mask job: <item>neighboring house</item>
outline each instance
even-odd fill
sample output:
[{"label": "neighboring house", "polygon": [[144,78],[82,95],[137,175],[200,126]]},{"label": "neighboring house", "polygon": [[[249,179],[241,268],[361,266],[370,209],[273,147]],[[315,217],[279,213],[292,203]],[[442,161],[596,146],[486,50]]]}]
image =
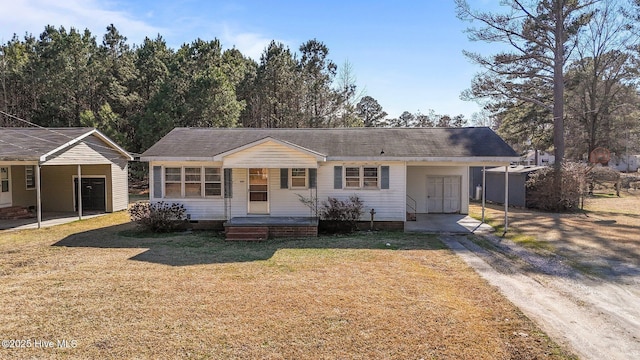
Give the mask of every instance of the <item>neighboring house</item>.
[{"label": "neighboring house", "polygon": [[[82,210],[88,211],[111,212],[126,209],[128,205],[128,161],[132,160],[131,155],[100,132],[92,128],[0,128],[0,208],[26,208],[47,212],[78,212],[81,217]],[[77,196],[80,188],[82,196]]]},{"label": "neighboring house", "polygon": [[[540,166],[551,165],[555,163],[555,157],[553,153],[544,151],[536,150],[529,150],[523,157],[521,160],[525,165]],[[537,153],[537,162],[536,159],[536,151]]]},{"label": "neighboring house", "polygon": [[617,170],[621,172],[637,172],[639,168],[640,164],[640,155],[629,155],[631,154],[621,155],[617,156],[616,154],[612,154],[611,159],[609,162],[610,167]]},{"label": "neighboring house", "polygon": [[[510,166],[508,170],[508,204],[511,206],[522,207],[526,207],[526,182],[529,178],[530,174],[546,166],[527,166],[519,165],[517,166]],[[505,167],[497,167],[495,168],[486,169],[486,182],[485,199],[489,201],[500,204],[504,204],[505,196]]]},{"label": "neighboring house", "polygon": [[192,222],[228,220],[239,217],[314,217],[315,213],[300,201],[300,197],[325,200],[329,197],[344,199],[356,193],[364,202],[365,214],[361,220],[370,220],[370,209],[375,209],[375,221],[402,225],[410,213],[468,213],[469,195],[469,166],[506,166],[520,158],[492,129],[484,128],[351,128],[329,129],[262,129],[176,128],[141,155],[141,160],[150,162],[150,202],[183,203]]}]

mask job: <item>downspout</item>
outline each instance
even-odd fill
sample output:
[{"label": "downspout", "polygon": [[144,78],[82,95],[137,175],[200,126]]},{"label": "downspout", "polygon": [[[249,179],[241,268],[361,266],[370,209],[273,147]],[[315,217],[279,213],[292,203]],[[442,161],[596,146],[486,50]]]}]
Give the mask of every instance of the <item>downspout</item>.
[{"label": "downspout", "polygon": [[504,232],[502,236],[504,237],[508,229],[508,200],[509,178],[509,165],[505,165],[505,194],[504,207],[505,205],[504,214],[505,218],[504,219]]},{"label": "downspout", "polygon": [[482,219],[482,223],[485,223],[485,210],[486,204],[485,200],[486,188],[486,166],[483,166],[482,173]]}]

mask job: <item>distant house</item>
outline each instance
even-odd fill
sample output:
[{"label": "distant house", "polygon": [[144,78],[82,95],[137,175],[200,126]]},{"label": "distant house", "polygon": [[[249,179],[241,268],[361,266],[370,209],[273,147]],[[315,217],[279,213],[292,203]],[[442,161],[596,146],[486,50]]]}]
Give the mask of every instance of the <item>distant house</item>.
[{"label": "distant house", "polygon": [[132,160],[131,155],[118,145],[94,128],[31,128],[0,128],[0,216],[4,213],[4,217],[19,216],[26,213],[20,209],[31,209],[48,212],[76,212],[81,215],[83,211],[111,212],[126,209],[128,205],[128,161]]},{"label": "distant house", "polygon": [[324,199],[330,197],[345,198],[356,193],[364,202],[366,213],[362,220],[370,220],[370,210],[375,209],[375,221],[401,226],[414,213],[468,213],[469,195],[469,166],[504,166],[520,158],[514,150],[489,128],[370,128],[326,129],[252,129],[176,128],[141,155],[141,160],[150,162],[150,202],[183,203],[192,222],[219,221],[248,217],[272,218],[277,217],[314,217],[313,212],[300,201],[300,197]]},{"label": "distant house", "polygon": [[612,154],[611,158],[609,162],[609,166],[619,171],[624,172],[638,172],[640,165],[640,155],[632,155],[628,154],[626,155],[622,155]]},{"label": "distant house", "polygon": [[521,161],[524,165],[537,166],[546,166],[551,165],[555,163],[555,157],[553,153],[544,151],[536,150],[529,150],[523,157]]}]

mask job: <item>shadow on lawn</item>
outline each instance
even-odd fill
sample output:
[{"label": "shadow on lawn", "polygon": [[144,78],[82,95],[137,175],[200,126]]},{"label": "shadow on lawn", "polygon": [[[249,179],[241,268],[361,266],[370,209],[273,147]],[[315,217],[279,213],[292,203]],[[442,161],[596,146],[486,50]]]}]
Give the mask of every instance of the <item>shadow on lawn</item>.
[{"label": "shadow on lawn", "polygon": [[129,259],[175,266],[182,266],[202,264],[228,263],[257,261],[270,259],[279,249],[368,249],[401,250],[435,250],[448,249],[438,239],[436,235],[416,234],[397,232],[360,232],[349,235],[335,236],[320,236],[316,238],[291,238],[273,239],[260,242],[245,242],[225,241],[222,233],[211,231],[199,231],[163,234],[146,233],[138,231],[133,224],[129,223],[73,234],[57,242],[52,246],[99,248],[138,248],[147,250]]}]

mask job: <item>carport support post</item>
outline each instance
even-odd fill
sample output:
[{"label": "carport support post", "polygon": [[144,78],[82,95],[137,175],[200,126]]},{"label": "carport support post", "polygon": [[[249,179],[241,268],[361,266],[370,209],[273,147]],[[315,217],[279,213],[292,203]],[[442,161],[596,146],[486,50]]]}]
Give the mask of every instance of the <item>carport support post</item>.
[{"label": "carport support post", "polygon": [[504,203],[505,209],[504,208],[505,215],[504,224],[505,224],[504,228],[504,232],[503,236],[507,232],[508,228],[508,197],[509,191],[508,193],[509,185],[509,165],[505,165],[505,198]]},{"label": "carport support post", "polygon": [[37,216],[37,228],[40,229],[41,227],[42,218],[41,203],[41,193],[40,172],[40,166],[42,166],[38,163],[35,167],[35,175],[37,204],[36,208]]},{"label": "carport support post", "polygon": [[486,166],[483,166],[482,173],[482,195],[481,193],[482,199],[482,223],[486,222],[485,221],[485,208],[486,202],[485,204],[486,184]]},{"label": "carport support post", "polygon": [[81,170],[81,166],[79,163],[77,166],[77,172],[78,176],[77,181],[78,179],[77,190],[77,207],[79,220],[82,220],[82,185]]}]

